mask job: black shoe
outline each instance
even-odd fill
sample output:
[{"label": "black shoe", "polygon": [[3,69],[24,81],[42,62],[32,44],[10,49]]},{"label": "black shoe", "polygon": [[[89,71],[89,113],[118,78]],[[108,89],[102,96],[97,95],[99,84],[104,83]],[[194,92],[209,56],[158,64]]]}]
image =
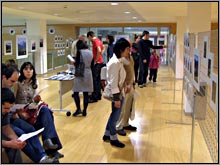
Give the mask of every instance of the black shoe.
[{"label": "black shoe", "polygon": [[125,144],[122,143],[118,140],[112,140],[110,141],[111,145],[121,148],[125,147]]},{"label": "black shoe", "polygon": [[58,145],[57,144],[53,144],[52,140],[51,139],[47,139],[43,141],[43,145],[45,149],[57,149],[58,147]]},{"label": "black shoe", "polygon": [[64,156],[64,155],[57,151],[55,153],[51,154],[51,156],[57,159],[63,158]]},{"label": "black shoe", "polygon": [[126,136],[126,131],[125,133],[124,129],[120,129],[122,130],[117,130],[117,134],[121,135],[122,136]]},{"label": "black shoe", "polygon": [[87,114],[86,110],[83,110],[82,115],[84,116],[88,115]]},{"label": "black shoe", "polygon": [[104,135],[103,137],[103,141],[110,141],[110,136],[108,136]]},{"label": "black shoe", "polygon": [[83,112],[80,110],[76,110],[74,114],[73,112],[73,116],[77,116]]},{"label": "black shoe", "polygon": [[130,125],[128,126],[123,127],[123,129],[127,130],[136,131],[137,129],[138,128]]},{"label": "black shoe", "polygon": [[99,101],[96,99],[90,98],[88,101],[88,103],[93,103]]}]

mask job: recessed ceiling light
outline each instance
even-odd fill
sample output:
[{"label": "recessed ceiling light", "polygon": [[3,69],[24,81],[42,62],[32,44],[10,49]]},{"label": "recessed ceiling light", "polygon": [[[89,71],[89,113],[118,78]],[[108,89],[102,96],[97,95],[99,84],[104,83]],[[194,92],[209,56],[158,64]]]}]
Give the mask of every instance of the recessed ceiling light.
[{"label": "recessed ceiling light", "polygon": [[138,20],[137,22],[142,22],[142,20]]},{"label": "recessed ceiling light", "polygon": [[133,19],[137,19],[137,17],[132,17]]},{"label": "recessed ceiling light", "polygon": [[112,6],[114,6],[118,5],[118,3],[111,3]]},{"label": "recessed ceiling light", "polygon": [[126,14],[130,14],[130,12],[128,11],[123,12]]}]

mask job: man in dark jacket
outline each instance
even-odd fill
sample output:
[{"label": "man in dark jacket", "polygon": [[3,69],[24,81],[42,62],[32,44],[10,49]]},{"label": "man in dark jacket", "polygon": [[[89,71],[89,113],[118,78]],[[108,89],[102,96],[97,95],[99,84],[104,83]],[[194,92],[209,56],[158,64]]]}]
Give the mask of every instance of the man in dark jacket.
[{"label": "man in dark jacket", "polygon": [[141,89],[142,88],[146,86],[146,84],[148,73],[148,68],[149,66],[151,53],[150,52],[150,48],[155,49],[160,49],[168,47],[164,45],[162,46],[156,46],[152,45],[152,41],[149,40],[149,32],[147,31],[143,31],[142,36],[138,43],[138,49],[140,57],[139,60],[139,74],[138,85]]}]

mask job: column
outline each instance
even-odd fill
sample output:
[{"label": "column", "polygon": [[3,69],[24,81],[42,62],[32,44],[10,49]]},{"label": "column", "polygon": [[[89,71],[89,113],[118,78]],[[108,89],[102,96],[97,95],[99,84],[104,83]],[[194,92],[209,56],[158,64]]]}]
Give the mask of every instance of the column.
[{"label": "column", "polygon": [[184,78],[183,77],[183,67],[184,61],[183,63],[184,51],[184,34],[186,31],[187,27],[186,25],[187,21],[186,17],[177,17],[177,30],[176,34],[177,38],[176,45],[176,69],[175,67],[176,71],[175,78],[180,79]]},{"label": "column", "polygon": [[[46,20],[27,20],[26,22],[27,30],[27,34],[29,42],[32,40],[35,40],[37,45],[37,50],[34,54],[33,60],[34,58],[34,63],[37,75],[38,74],[42,74],[47,73],[47,31]],[[40,47],[40,40],[43,39],[43,47]]]}]

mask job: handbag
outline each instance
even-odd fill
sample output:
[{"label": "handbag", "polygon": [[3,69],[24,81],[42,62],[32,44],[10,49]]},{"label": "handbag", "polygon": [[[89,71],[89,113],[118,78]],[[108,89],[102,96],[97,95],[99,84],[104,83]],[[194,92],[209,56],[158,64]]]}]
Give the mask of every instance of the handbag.
[{"label": "handbag", "polygon": [[75,75],[74,73],[75,77],[84,77],[84,74],[85,66],[81,52],[80,50],[80,61],[78,65],[77,63],[75,70]]},{"label": "handbag", "polygon": [[103,92],[103,98],[104,98],[110,101],[113,101],[113,94],[111,92],[110,86],[108,85],[106,85]]}]

